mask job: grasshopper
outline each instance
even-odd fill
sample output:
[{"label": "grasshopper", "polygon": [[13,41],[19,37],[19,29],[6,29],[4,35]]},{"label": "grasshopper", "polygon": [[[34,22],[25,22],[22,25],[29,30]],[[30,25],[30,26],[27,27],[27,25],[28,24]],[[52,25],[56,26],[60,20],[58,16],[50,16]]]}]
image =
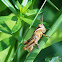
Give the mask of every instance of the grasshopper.
[{"label": "grasshopper", "polygon": [[[23,42],[24,45],[26,45],[23,49],[25,50],[27,50],[28,48],[29,52],[31,52],[33,49],[35,45],[38,45],[38,48],[39,48],[39,44],[38,43],[39,40],[42,37],[42,35],[45,36],[50,37],[44,34],[46,32],[47,29],[45,28],[45,26],[43,25],[43,15],[42,15],[42,22],[37,27],[35,30],[31,38],[28,40],[24,42]],[[41,21],[41,18],[40,21]],[[27,44],[27,45],[26,45]]]}]

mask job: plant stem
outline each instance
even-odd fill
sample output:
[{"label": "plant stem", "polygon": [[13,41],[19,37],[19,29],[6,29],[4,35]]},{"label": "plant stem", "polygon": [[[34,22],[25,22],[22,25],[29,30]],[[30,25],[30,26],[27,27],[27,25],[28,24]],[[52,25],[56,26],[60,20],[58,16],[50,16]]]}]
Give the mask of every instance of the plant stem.
[{"label": "plant stem", "polygon": [[40,9],[36,15],[32,23],[29,28],[30,29],[35,21],[41,10],[45,4],[47,0],[45,0]]}]

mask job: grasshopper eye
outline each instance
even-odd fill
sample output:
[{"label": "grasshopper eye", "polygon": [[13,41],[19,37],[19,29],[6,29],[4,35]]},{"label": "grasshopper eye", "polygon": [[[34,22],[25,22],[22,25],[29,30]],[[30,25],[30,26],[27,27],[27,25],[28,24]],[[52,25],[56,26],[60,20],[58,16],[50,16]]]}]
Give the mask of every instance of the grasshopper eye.
[{"label": "grasshopper eye", "polygon": [[42,28],[38,26],[37,29],[40,28]]},{"label": "grasshopper eye", "polygon": [[39,27],[37,28],[42,28],[40,27]]}]

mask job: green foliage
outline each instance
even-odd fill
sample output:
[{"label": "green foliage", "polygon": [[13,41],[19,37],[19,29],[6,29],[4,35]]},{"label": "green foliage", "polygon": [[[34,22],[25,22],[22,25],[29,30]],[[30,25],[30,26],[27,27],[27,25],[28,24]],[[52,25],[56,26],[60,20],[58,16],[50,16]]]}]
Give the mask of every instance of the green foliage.
[{"label": "green foliage", "polygon": [[8,46],[12,44],[14,41],[15,43],[15,38],[11,37],[7,38],[6,38],[0,41],[0,51],[4,50],[4,49],[8,48]]},{"label": "green foliage", "polygon": [[50,62],[48,61],[53,62],[61,62],[60,58],[57,56],[58,57],[54,57],[50,60],[49,58],[46,58],[45,62]]},{"label": "green foliage", "polygon": [[29,19],[24,17],[20,17],[22,20],[29,24],[32,24],[32,20]]},{"label": "green foliage", "polygon": [[38,11],[38,9],[29,10],[28,8],[27,13],[24,13],[28,16],[33,15],[37,13]]},{"label": "green foliage", "polygon": [[17,14],[16,10],[15,9],[12,4],[11,4],[9,0],[1,0],[10,10],[16,14]]},{"label": "green foliage", "polygon": [[32,2],[30,1],[28,2],[27,2],[26,6],[24,6],[22,11],[25,12],[30,6]]},{"label": "green foliage", "polygon": [[46,1],[49,3],[55,8],[59,11],[61,11],[49,0]]},{"label": "green foliage", "polygon": [[[20,2],[20,0],[19,1],[17,0],[18,1],[14,0],[11,1],[7,0],[1,0],[0,3],[1,3],[0,6],[1,6],[0,8],[0,12],[5,15],[7,16],[0,16],[0,62],[41,62],[41,61],[42,60],[42,62],[60,62],[61,61],[59,57],[60,56],[62,60],[61,52],[59,52],[59,50],[62,51],[59,46],[59,49],[57,45],[58,44],[54,45],[57,46],[52,49],[54,51],[55,49],[56,53],[58,51],[57,55],[58,53],[57,57],[55,53],[54,52],[55,56],[52,56],[51,53],[48,55],[46,57],[46,55],[44,52],[44,57],[43,55],[41,55],[43,50],[46,50],[44,49],[58,42],[62,41],[62,10],[60,7],[60,11],[58,8],[55,4],[54,2],[53,4],[53,0],[52,1],[52,2],[49,0],[45,0],[41,6],[39,10],[39,6],[41,5],[37,4],[42,1],[40,0],[36,0],[38,1],[32,0],[24,0]],[[48,32],[47,30],[46,35],[50,36],[51,37],[53,38],[42,37],[39,42],[39,48],[38,50],[37,45],[33,50],[33,51],[29,53],[28,51],[24,51],[23,48],[24,47],[23,42],[29,39],[32,35],[35,29],[40,22],[40,18],[42,17],[42,12],[44,12],[44,17],[43,21],[44,19],[43,24],[48,28]],[[7,10],[8,11],[10,10],[6,9],[7,7],[14,13],[8,12],[6,12],[10,15],[7,15],[3,12]],[[45,52],[48,53],[50,49],[47,51],[43,51]],[[49,55],[50,55],[53,57],[49,57]],[[61,6],[61,4],[59,5]],[[42,59],[44,59],[43,61]]]},{"label": "green foliage", "polygon": [[18,31],[21,27],[21,20],[19,18],[16,23],[12,29],[12,33],[14,33]]},{"label": "green foliage", "polygon": [[8,15],[10,16],[0,16],[0,25],[2,22],[2,24],[6,22],[4,21],[8,21],[13,19],[11,18],[15,15],[13,14]]},{"label": "green foliage", "polygon": [[[3,4],[4,3],[0,1],[0,12],[6,9],[7,7]],[[3,7],[4,7],[4,8],[3,9]]]}]

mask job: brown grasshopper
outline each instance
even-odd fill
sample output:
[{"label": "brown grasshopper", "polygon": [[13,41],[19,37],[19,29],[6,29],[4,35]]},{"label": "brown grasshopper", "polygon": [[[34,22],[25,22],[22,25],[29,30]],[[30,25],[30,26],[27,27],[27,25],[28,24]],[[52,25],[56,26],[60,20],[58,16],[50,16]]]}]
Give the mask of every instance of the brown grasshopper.
[{"label": "brown grasshopper", "polygon": [[[29,52],[31,52],[33,49],[35,45],[38,45],[39,48],[39,44],[38,43],[39,40],[42,37],[42,35],[45,36],[50,37],[44,34],[46,32],[46,29],[45,26],[43,25],[43,15],[42,15],[42,21],[41,24],[39,24],[35,30],[32,36],[29,40],[27,40],[27,41],[23,42],[24,45],[26,45],[26,46],[22,49],[27,50],[28,48]],[[41,20],[41,19],[40,19]],[[27,45],[26,45],[27,44]]]}]

